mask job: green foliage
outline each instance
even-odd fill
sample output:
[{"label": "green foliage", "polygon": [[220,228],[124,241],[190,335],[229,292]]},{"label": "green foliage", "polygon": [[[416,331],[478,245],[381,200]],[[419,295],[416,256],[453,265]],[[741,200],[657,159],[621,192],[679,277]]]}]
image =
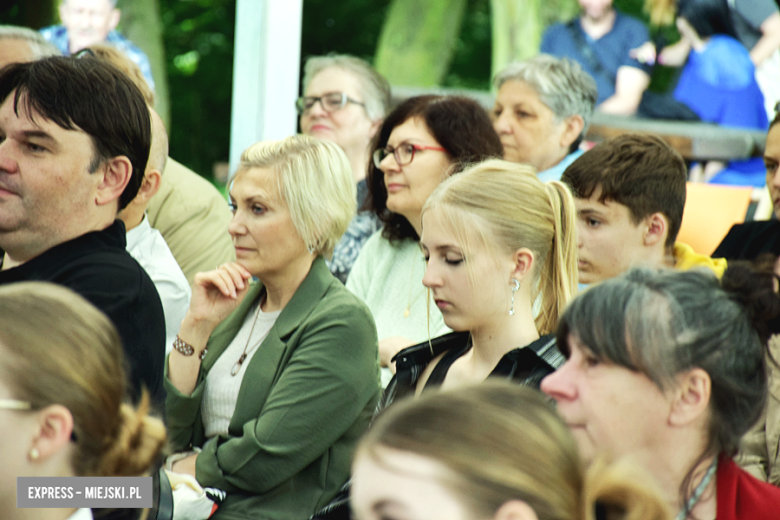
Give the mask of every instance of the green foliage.
[{"label": "green foliage", "polygon": [[489,90],[491,77],[491,57],[492,35],[490,12],[490,0],[469,0],[467,5],[463,23],[449,71],[443,83],[447,87],[482,90]]},{"label": "green foliage", "polygon": [[203,176],[211,179],[214,163],[227,160],[229,152],[235,13],[235,0],[160,0],[161,17],[163,22],[171,105],[170,155]]}]

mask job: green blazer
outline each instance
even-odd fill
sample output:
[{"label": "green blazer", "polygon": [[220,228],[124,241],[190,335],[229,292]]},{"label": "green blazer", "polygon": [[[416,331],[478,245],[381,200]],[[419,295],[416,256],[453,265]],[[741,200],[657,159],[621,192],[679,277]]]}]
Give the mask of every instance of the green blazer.
[{"label": "green blazer", "polygon": [[190,396],[182,394],[170,383],[166,365],[165,384],[167,391],[166,409],[170,440],[174,449],[180,451],[195,446],[203,447],[196,464],[196,479],[205,487],[214,487],[228,492],[214,519],[305,519],[328,503],[349,477],[352,452],[359,438],[368,426],[380,394],[376,329],[371,314],[365,305],[333,277],[322,258],[317,258],[308,274],[248,364],[239,392],[228,434],[206,439],[201,414],[201,402],[208,372],[236,335],[251,308],[262,296],[263,284],[255,284],[239,307],[214,330],[208,342],[208,353],[202,363],[196,387]]}]

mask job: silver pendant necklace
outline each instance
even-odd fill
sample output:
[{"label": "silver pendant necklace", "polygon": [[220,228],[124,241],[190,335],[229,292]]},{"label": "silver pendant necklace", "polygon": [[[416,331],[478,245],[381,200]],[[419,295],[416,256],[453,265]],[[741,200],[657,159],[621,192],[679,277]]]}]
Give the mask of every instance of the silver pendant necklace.
[{"label": "silver pendant necklace", "polygon": [[258,303],[258,307],[255,318],[251,327],[248,339],[243,352],[239,358],[236,362],[232,367],[230,371],[231,376],[236,376],[239,372],[243,364],[246,359],[248,354],[247,350],[249,346],[255,326],[259,317],[262,301],[262,300]]}]

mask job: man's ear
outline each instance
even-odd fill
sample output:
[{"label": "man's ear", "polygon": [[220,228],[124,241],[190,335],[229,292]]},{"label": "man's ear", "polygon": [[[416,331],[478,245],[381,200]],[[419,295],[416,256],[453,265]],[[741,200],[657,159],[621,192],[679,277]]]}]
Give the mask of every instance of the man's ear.
[{"label": "man's ear", "polygon": [[644,223],[645,227],[643,239],[645,246],[653,246],[659,243],[665,245],[668,234],[668,224],[665,216],[661,212],[657,212],[650,215],[644,219]]},{"label": "man's ear", "polygon": [[566,118],[564,121],[565,126],[563,132],[560,137],[560,146],[567,149],[576,141],[581,134],[584,128],[584,118],[580,115],[574,115]]},{"label": "man's ear", "polygon": [[124,156],[117,156],[105,161],[101,167],[103,179],[98,183],[95,201],[98,207],[118,200],[124,191],[131,179],[133,170],[132,164],[128,158]]},{"label": "man's ear", "polygon": [[701,368],[695,368],[677,377],[678,385],[674,391],[672,404],[669,417],[669,425],[674,426],[684,426],[702,418],[709,408],[711,393],[711,380],[709,374]]},{"label": "man's ear", "polygon": [[109,15],[109,22],[108,26],[110,31],[115,30],[120,20],[121,16],[121,10],[114,8]]},{"label": "man's ear", "polygon": [[146,203],[156,194],[160,187],[162,174],[157,170],[151,170],[146,172],[137,196],[136,198]]},{"label": "man's ear", "polygon": [[519,500],[511,500],[501,505],[495,513],[491,520],[538,520],[538,517],[535,512],[526,502]]},{"label": "man's ear", "polygon": [[70,442],[71,436],[73,429],[73,417],[70,411],[65,407],[61,405],[51,405],[37,412],[38,420],[36,424],[36,431],[33,437],[33,442],[30,448],[28,455],[32,462],[39,460],[44,460],[57,453],[66,445]]}]

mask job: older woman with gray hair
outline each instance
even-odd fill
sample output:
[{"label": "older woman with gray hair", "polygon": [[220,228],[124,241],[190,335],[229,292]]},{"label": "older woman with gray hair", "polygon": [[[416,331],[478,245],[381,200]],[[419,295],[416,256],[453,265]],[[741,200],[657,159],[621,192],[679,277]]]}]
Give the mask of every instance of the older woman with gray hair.
[{"label": "older woman with gray hair", "polygon": [[[387,80],[378,73],[364,60],[348,55],[332,54],[308,58],[304,68],[303,87],[304,94],[296,103],[300,118],[300,127],[303,134],[333,142],[342,148],[348,158],[357,187],[357,198],[358,208],[363,205],[368,191],[365,179],[369,160],[369,144],[382,122],[390,103],[390,88]],[[361,248],[370,235],[380,228],[378,220],[369,212],[357,213],[335,250],[328,267],[344,283]]]},{"label": "older woman with gray hair", "polygon": [[536,168],[542,181],[559,180],[566,167],[583,153],[578,148],[589,127],[597,98],[596,83],[590,75],[583,71],[579,64],[566,58],[557,58],[542,54],[525,61],[510,64],[496,75],[494,82],[497,92],[493,114],[494,128],[499,135],[504,149],[504,160],[529,164]]}]

